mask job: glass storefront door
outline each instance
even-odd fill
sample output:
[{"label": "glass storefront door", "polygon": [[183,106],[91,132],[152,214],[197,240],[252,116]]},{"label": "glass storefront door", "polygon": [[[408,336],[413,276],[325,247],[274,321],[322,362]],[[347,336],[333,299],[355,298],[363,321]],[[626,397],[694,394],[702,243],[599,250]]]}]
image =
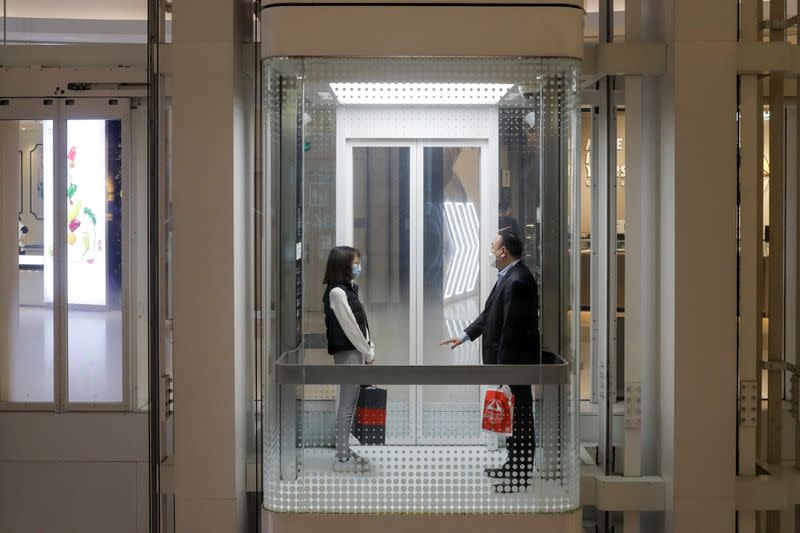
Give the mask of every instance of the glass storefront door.
[{"label": "glass storefront door", "polygon": [[130,376],[128,310],[129,270],[125,264],[130,238],[126,205],[135,195],[130,193],[123,203],[123,187],[127,183],[130,105],[128,99],[14,99],[0,110],[0,132],[3,150],[2,183],[13,195],[14,205],[3,205],[4,228],[18,227],[18,241],[3,243],[0,293],[10,295],[0,314],[8,331],[0,331],[0,337],[7,339],[0,347],[0,406],[5,408],[107,410],[126,409],[130,404],[130,390],[125,386]]},{"label": "glass storefront door", "polygon": [[52,193],[54,126],[55,112],[27,105],[19,111],[25,116],[40,118],[27,120],[0,119],[0,139],[2,187],[0,194],[3,234],[0,271],[0,290],[6,295],[0,308],[0,364],[0,404],[17,407],[52,409],[56,401],[54,338],[54,306],[44,298],[45,250],[43,244],[43,235],[53,224]]}]

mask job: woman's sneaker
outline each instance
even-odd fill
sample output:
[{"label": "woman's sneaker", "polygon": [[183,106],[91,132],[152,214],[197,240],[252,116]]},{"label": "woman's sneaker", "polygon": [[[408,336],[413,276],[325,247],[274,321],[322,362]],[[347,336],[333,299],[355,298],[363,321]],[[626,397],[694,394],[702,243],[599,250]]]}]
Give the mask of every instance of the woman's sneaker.
[{"label": "woman's sneaker", "polygon": [[362,457],[351,450],[345,459],[335,459],[333,468],[335,472],[350,473],[369,472],[369,463],[368,459]]}]

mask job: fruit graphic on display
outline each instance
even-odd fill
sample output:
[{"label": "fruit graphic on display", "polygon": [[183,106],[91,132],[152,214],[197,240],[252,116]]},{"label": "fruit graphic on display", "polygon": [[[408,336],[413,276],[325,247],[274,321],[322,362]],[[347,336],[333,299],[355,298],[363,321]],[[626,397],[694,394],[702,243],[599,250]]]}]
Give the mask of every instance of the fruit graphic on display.
[{"label": "fruit graphic on display", "polygon": [[81,239],[83,251],[82,258],[86,255],[90,248],[90,244],[91,240],[88,232],[84,231],[82,234]]},{"label": "fruit graphic on display", "polygon": [[68,156],[68,165],[70,169],[75,168],[76,165],[75,158],[77,154],[77,150],[74,146],[69,149]]},{"label": "fruit graphic on display", "polygon": [[68,184],[66,192],[67,202],[67,244],[71,247],[78,243],[78,234],[80,229],[80,245],[76,248],[74,253],[70,252],[73,261],[94,264],[96,260],[96,255],[102,248],[101,239],[97,239],[97,218],[95,212],[89,207],[85,205],[85,200],[90,201],[86,194],[86,187],[81,180],[81,173],[77,158],[78,150],[76,146],[71,146],[68,152],[68,165],[67,174]]},{"label": "fruit graphic on display", "polygon": [[68,222],[74,221],[77,217],[81,209],[82,205],[82,200],[78,199],[76,202],[72,203],[68,215]]},{"label": "fruit graphic on display", "polygon": [[[99,240],[91,239],[88,232],[84,231],[82,239],[84,250],[82,258],[85,257],[88,264],[93,264],[95,260],[95,255],[100,249],[99,244],[100,244]],[[96,216],[90,208],[86,207],[83,210],[83,214],[88,218],[92,225],[92,231],[93,235],[96,235],[96,231],[97,221]],[[92,242],[97,242],[97,247],[90,252],[90,247]]]},{"label": "fruit graphic on display", "polygon": [[78,199],[73,202],[70,198],[71,207],[69,208],[67,220],[68,224],[68,232],[67,241],[70,246],[74,245],[77,241],[77,237],[75,231],[80,227],[81,223],[77,218],[80,212],[82,205],[82,200]]},{"label": "fruit graphic on display", "polygon": [[73,246],[77,241],[77,236],[74,232],[82,225],[77,218],[82,206],[82,200],[75,197],[78,188],[73,179],[73,170],[76,166],[76,162],[77,150],[75,146],[69,148],[68,157],[68,175],[70,183],[67,189],[67,198],[68,202],[67,221],[68,232],[67,237],[67,242],[69,246]]}]

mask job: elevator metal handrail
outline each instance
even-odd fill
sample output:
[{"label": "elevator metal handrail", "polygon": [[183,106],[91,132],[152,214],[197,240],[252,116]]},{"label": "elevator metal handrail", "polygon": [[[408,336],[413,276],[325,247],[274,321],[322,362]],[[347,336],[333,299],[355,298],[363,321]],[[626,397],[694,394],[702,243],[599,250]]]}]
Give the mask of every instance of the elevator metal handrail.
[{"label": "elevator metal handrail", "polygon": [[570,376],[569,364],[558,355],[551,352],[543,352],[541,364],[454,365],[402,364],[344,365],[312,363],[303,363],[298,360],[298,349],[283,353],[276,363],[276,375],[277,383],[283,385],[310,384],[370,384],[393,385],[478,385],[493,384],[536,385],[540,384],[555,385],[568,384]]}]

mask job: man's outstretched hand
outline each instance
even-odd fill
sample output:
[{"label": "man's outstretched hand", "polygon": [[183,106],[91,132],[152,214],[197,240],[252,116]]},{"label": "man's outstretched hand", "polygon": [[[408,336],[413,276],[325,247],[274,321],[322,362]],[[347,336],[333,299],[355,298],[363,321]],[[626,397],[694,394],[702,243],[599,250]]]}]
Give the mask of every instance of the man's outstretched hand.
[{"label": "man's outstretched hand", "polygon": [[451,350],[457,347],[462,344],[461,340],[459,338],[455,337],[451,337],[451,338],[444,340],[440,341],[440,346],[449,346]]}]

